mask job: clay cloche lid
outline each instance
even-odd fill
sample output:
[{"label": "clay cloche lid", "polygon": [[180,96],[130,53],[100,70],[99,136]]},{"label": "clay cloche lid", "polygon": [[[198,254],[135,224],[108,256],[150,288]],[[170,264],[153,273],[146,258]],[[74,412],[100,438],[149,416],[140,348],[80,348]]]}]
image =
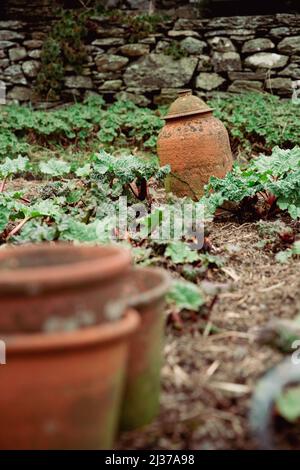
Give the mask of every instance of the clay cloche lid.
[{"label": "clay cloche lid", "polygon": [[205,102],[198,97],[192,94],[192,90],[183,90],[178,93],[179,95],[177,99],[172,103],[169,109],[167,114],[163,119],[169,119],[187,116],[197,114],[210,112],[213,110]]}]

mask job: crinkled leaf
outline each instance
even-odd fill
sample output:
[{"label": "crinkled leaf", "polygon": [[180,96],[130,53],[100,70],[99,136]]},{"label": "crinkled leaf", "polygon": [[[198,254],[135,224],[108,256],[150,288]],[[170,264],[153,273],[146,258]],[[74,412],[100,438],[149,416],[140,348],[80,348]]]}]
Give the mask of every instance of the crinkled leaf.
[{"label": "crinkled leaf", "polygon": [[27,157],[23,157],[19,155],[18,157],[13,159],[7,158],[4,161],[4,163],[0,165],[0,177],[3,179],[14,174],[21,173],[27,170],[29,166],[29,161]]},{"label": "crinkled leaf", "polygon": [[199,260],[199,255],[196,250],[191,249],[189,245],[185,242],[179,241],[174,241],[169,243],[165,251],[165,256],[171,259],[173,263],[178,264],[188,263],[192,263]]},{"label": "crinkled leaf", "polygon": [[194,284],[189,282],[181,281],[174,281],[168,294],[167,297],[168,302],[175,305],[179,310],[185,309],[194,311],[198,311],[199,309],[205,302],[203,295],[199,288]]},{"label": "crinkled leaf", "polygon": [[40,171],[44,174],[51,176],[56,177],[62,176],[67,174],[70,173],[71,167],[69,163],[53,158],[51,160],[45,161],[40,162],[39,167]]},{"label": "crinkled leaf", "polygon": [[77,168],[77,170],[75,172],[76,176],[81,177],[86,177],[90,175],[91,171],[91,165],[89,162],[82,167]]},{"label": "crinkled leaf", "polygon": [[288,421],[293,423],[297,421],[300,417],[300,386],[294,387],[289,389],[285,391],[277,398],[276,402],[276,406],[278,411],[280,415]]}]

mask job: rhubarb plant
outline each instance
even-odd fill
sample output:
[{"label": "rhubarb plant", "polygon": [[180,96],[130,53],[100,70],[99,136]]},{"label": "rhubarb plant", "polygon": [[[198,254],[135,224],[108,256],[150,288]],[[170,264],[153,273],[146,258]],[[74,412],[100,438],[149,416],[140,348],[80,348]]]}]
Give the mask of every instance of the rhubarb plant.
[{"label": "rhubarb plant", "polygon": [[205,206],[207,216],[213,216],[218,208],[226,207],[226,209],[241,215],[246,212],[250,212],[252,216],[256,216],[257,218],[269,216],[280,210],[288,212],[292,219],[300,218],[300,147],[296,147],[286,150],[275,147],[271,156],[261,155],[257,158],[253,159],[245,169],[241,169],[238,165],[234,166],[232,171],[228,173],[224,179],[212,177],[209,183],[206,187],[206,192],[201,201]]},{"label": "rhubarb plant", "polygon": [[300,256],[300,241],[295,241],[291,247],[286,250],[281,251],[276,254],[276,261],[282,264],[286,263],[288,260],[294,256]]},{"label": "rhubarb plant", "polygon": [[52,240],[57,239],[72,241],[93,242],[108,241],[112,231],[112,219],[111,214],[118,210],[117,202],[120,195],[130,195],[130,203],[148,198],[148,187],[149,181],[158,182],[170,171],[168,166],[160,168],[156,160],[152,159],[142,159],[130,154],[116,157],[102,150],[98,153],[91,155],[88,161],[81,167],[57,158],[52,158],[47,161],[41,161],[38,167],[38,177],[48,181],[39,187],[29,199],[25,198],[23,192],[16,192],[8,191],[6,186],[9,176],[24,176],[34,172],[36,167],[25,157],[18,156],[14,159],[7,158],[0,166],[0,177],[2,181],[0,195],[0,243],[9,240],[15,242]]},{"label": "rhubarb plant", "polygon": [[0,178],[2,181],[0,188],[0,190],[1,194],[4,190],[7,179],[13,175],[15,175],[19,173],[23,173],[27,170],[29,166],[28,163],[29,161],[27,157],[23,157],[19,155],[16,159],[11,159],[7,157],[4,161],[0,166]]}]

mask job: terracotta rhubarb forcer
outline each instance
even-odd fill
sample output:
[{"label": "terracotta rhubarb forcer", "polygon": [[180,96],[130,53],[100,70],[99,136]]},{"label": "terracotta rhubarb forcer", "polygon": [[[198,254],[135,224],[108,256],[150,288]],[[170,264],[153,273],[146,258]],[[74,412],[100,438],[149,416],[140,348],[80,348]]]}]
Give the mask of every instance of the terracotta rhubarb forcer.
[{"label": "terracotta rhubarb forcer", "polygon": [[138,331],[131,337],[126,382],[121,415],[121,430],[129,430],[143,426],[150,423],[158,413],[159,407],[160,385],[160,375],[163,357],[163,346],[165,321],[164,312],[164,297],[168,290],[170,282],[168,274],[164,270],[156,268],[135,268],[130,275],[130,280],[124,289],[122,295],[126,297],[127,304],[136,309],[140,313],[141,323]]},{"label": "terracotta rhubarb forcer", "polygon": [[[8,248],[0,252],[0,332],[4,333],[73,330],[79,327],[87,327],[107,320],[110,315],[110,307],[113,300],[119,292],[131,264],[131,257],[129,252],[116,246],[76,246],[69,244],[46,244]],[[119,315],[123,313],[114,311],[114,315]]]},{"label": "terracotta rhubarb forcer", "polygon": [[130,337],[138,327],[139,315],[133,311],[128,311],[122,319],[73,332],[66,332],[49,334],[43,333],[12,335],[4,338],[6,345],[6,365],[1,367],[1,389],[0,412],[1,419],[0,436],[0,448],[5,450],[14,449],[108,449],[112,448],[117,429],[125,375]]},{"label": "terracotta rhubarb forcer", "polygon": [[171,172],[166,181],[166,189],[181,197],[188,196],[197,199],[203,194],[204,185],[208,183],[210,176],[223,178],[232,167],[232,155],[227,131],[221,121],[213,116],[212,111],[200,98],[193,96],[190,90],[184,90],[171,106],[165,119],[166,123],[158,136],[157,150],[161,165],[171,164]]}]

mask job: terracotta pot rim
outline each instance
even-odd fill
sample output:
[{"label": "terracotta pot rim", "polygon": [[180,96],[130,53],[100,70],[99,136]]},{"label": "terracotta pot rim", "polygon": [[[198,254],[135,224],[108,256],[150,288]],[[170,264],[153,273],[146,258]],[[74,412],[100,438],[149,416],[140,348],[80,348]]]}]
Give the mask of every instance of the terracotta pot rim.
[{"label": "terracotta pot rim", "polygon": [[150,304],[151,303],[162,298],[167,292],[171,284],[171,280],[170,276],[164,269],[160,268],[150,268],[136,267],[135,271],[143,273],[147,276],[156,276],[160,282],[158,285],[142,293],[131,296],[128,302],[128,306],[134,308],[138,306]]},{"label": "terracotta pot rim", "polygon": [[88,254],[87,258],[82,260],[78,260],[73,263],[57,264],[49,266],[9,269],[0,269],[0,292],[4,295],[11,293],[21,293],[31,295],[44,291],[55,289],[73,288],[79,285],[80,286],[104,279],[108,279],[120,273],[131,264],[131,254],[129,250],[113,245],[74,245],[66,243],[42,243],[37,245],[32,244],[20,247],[11,247],[0,252],[0,262],[16,253],[16,257],[45,251],[60,254],[74,252],[74,258],[81,251]]},{"label": "terracotta pot rim", "polygon": [[126,312],[122,318],[117,321],[113,321],[87,328],[78,329],[74,331],[70,332],[40,333],[10,335],[3,338],[6,344],[8,354],[38,354],[42,352],[54,352],[91,347],[100,343],[105,344],[115,342],[121,338],[133,334],[136,330],[140,323],[140,318],[138,314],[134,309],[130,308]]},{"label": "terracotta pot rim", "polygon": [[176,114],[163,117],[164,120],[170,120],[175,119],[188,117],[190,116],[203,114],[212,113],[214,110],[214,108],[208,108],[208,109],[196,111],[191,111],[189,112]]}]

